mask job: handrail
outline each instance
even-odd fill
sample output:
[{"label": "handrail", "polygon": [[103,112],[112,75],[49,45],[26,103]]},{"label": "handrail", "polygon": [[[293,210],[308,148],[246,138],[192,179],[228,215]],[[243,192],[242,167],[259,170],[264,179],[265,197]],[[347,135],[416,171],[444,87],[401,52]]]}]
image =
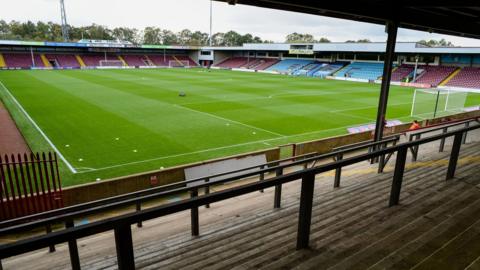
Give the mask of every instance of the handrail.
[{"label": "handrail", "polygon": [[169,184],[151,188],[128,193],[84,203],[62,208],[17,218],[0,222],[0,228],[3,228],[24,222],[29,220],[43,218],[75,211],[79,211],[83,209],[88,209],[92,207],[122,200],[123,199],[129,199],[158,192],[162,192],[173,188],[185,186],[187,184],[204,180],[208,178],[214,178],[249,170],[267,166],[270,166],[287,161],[315,156],[314,152],[274,161],[267,162],[263,164],[253,166],[231,171],[216,174],[204,177],[197,178]]},{"label": "handrail", "polygon": [[[345,149],[353,148],[354,147],[361,146],[365,145],[367,141],[362,141],[364,142],[360,142],[343,146],[336,147],[331,150],[333,151],[337,151]],[[400,137],[400,135],[392,135],[390,136],[385,137],[381,140],[384,142],[390,142],[394,140],[398,140]]]},{"label": "handrail", "polygon": [[[453,122],[423,127],[419,129],[407,131],[408,132],[410,132],[410,140],[416,135],[421,135],[423,134],[441,130],[452,127],[467,123],[473,122],[473,121],[477,122],[479,121],[479,117],[474,117],[466,119],[465,119]],[[435,128],[431,129],[433,128],[431,127],[437,127]]]},{"label": "handrail", "polygon": [[[264,167],[267,165],[260,165],[265,168],[256,171],[249,172],[212,182],[205,182],[204,180],[215,177],[219,175],[227,175],[235,172],[222,173],[215,176],[203,177],[146,190],[127,194],[114,197],[110,199],[105,199],[66,208],[56,210],[16,219],[11,220],[0,223],[0,235],[9,234],[32,229],[54,223],[69,221],[81,216],[91,215],[109,210],[153,200],[165,196],[199,189],[209,187],[212,185],[226,183],[253,176],[276,171],[314,161],[338,156],[338,154],[342,154],[397,140],[396,136],[391,138],[377,142],[372,142],[340,151],[331,152],[306,158],[282,165],[279,161],[274,161],[267,164],[278,164],[277,166],[269,167]],[[185,185],[188,183],[198,182],[204,181],[204,182],[191,187]],[[34,218],[39,219],[26,223],[22,222],[30,220]],[[298,157],[293,157],[292,159],[298,159]],[[256,165],[254,168],[260,167]]]},{"label": "handrail", "polygon": [[[128,256],[122,257],[117,253],[117,257],[122,268],[133,265],[133,245],[131,237],[131,225],[140,222],[187,210],[249,193],[293,181],[302,179],[302,187],[300,201],[299,229],[297,237],[297,248],[303,248],[308,246],[310,220],[312,207],[314,178],[316,174],[322,173],[368,160],[391,153],[397,152],[397,160],[395,168],[390,204],[398,202],[407,150],[410,147],[432,142],[444,138],[454,136],[455,138],[447,174],[447,179],[453,176],[460,149],[462,135],[466,132],[480,128],[480,124],[410,142],[404,143],[322,165],[316,167],[294,172],[258,182],[251,183],[221,191],[181,201],[159,206],[88,224],[70,228],[49,234],[18,241],[14,243],[0,245],[0,259],[2,259],[47,247],[53,244],[57,244],[108,231],[114,230],[116,237],[117,252],[125,252]],[[124,237],[117,237],[121,233]]]}]

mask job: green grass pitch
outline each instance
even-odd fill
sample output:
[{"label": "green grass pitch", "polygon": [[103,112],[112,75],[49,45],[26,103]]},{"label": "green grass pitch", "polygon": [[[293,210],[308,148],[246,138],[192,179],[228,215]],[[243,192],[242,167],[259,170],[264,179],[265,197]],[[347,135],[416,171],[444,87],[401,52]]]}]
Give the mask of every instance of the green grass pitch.
[{"label": "green grass pitch", "polygon": [[[287,143],[317,139],[347,133],[347,127],[374,122],[377,110],[379,85],[276,75],[213,70],[209,72],[201,69],[134,69],[128,70],[104,70],[10,71],[0,72],[0,80],[5,87],[0,87],[0,96],[8,108],[34,151],[49,151],[52,147],[14,101],[13,96],[46,136],[77,172],[73,174],[64,163],[61,167],[64,186],[94,181],[98,178],[104,179],[168,167],[208,159],[268,148]],[[409,121],[413,89],[392,86],[389,99],[388,118]],[[186,92],[186,97],[178,97],[181,91]]]}]

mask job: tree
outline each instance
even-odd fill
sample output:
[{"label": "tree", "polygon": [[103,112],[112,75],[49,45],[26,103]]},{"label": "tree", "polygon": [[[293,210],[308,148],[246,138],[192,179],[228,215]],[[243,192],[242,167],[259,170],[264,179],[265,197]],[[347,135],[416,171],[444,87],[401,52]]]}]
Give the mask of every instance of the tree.
[{"label": "tree", "polygon": [[179,43],[178,38],[176,34],[169,30],[163,30],[160,35],[161,37],[162,44],[167,45],[172,45],[177,44]]},{"label": "tree", "polygon": [[117,28],[113,29],[112,34],[113,37],[118,40],[123,41],[128,41],[134,44],[137,44],[139,40],[138,37],[138,30],[134,28],[118,27],[120,28]]},{"label": "tree", "polygon": [[320,43],[330,43],[331,41],[327,38],[322,37],[317,41]]},{"label": "tree", "polygon": [[310,34],[303,34],[294,32],[286,36],[286,42],[289,43],[314,43],[315,41],[314,37]]},{"label": "tree", "polygon": [[156,27],[146,27],[143,32],[143,43],[146,44],[150,44],[155,45],[162,44],[162,37],[161,33],[162,33],[161,29]]},{"label": "tree", "polygon": [[418,43],[426,46],[433,47],[453,47],[454,45],[453,43],[444,39],[436,40],[430,39],[432,40],[421,40],[416,43]]},{"label": "tree", "polygon": [[[193,31],[189,29],[185,29],[177,33],[156,27],[147,27],[142,30],[125,27],[119,27],[111,29],[105,26],[94,24],[87,26],[81,26],[77,27],[68,25],[70,41],[77,41],[83,39],[115,40],[128,41],[134,44],[142,43],[147,44],[157,45],[161,44],[166,45],[175,45],[179,44],[183,45],[200,46],[207,45],[209,40],[209,34],[199,31]],[[43,41],[63,41],[62,30],[61,25],[56,23],[39,21],[35,23],[30,21],[24,22],[13,21],[9,22],[0,19],[0,39],[36,40]],[[216,46],[239,46],[245,43],[252,43],[273,42],[271,41],[263,41],[260,37],[247,33],[243,35],[234,31],[230,31],[226,33],[216,33],[212,38],[212,44]]]},{"label": "tree", "polygon": [[357,40],[357,43],[370,43],[372,42],[368,39],[361,39]]},{"label": "tree", "polygon": [[238,46],[242,45],[242,36],[238,33],[234,31],[230,31],[226,33],[225,33],[223,38],[224,42],[224,46]]},{"label": "tree", "polygon": [[368,39],[360,39],[356,41],[354,40],[347,40],[346,43],[370,43],[372,42]]},{"label": "tree", "polygon": [[223,46],[225,45],[224,36],[226,34],[218,32],[212,35],[212,45],[215,46]]}]

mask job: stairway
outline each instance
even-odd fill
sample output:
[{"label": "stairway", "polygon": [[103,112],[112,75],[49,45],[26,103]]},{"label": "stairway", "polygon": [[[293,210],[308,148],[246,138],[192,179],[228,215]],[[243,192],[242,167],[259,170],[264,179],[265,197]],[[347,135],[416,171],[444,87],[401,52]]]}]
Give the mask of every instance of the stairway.
[{"label": "stairway", "polygon": [[80,55],[75,55],[76,60],[77,60],[80,65],[80,67],[86,67],[86,66],[83,60]]},{"label": "stairway", "polygon": [[46,57],[45,54],[41,54],[40,56],[43,64],[45,67],[52,67],[52,66]]},{"label": "stairway", "polygon": [[121,55],[118,55],[118,59],[122,62],[123,66],[128,66],[126,62]]},{"label": "stairway", "polygon": [[458,74],[461,70],[461,68],[458,68],[453,72],[439,84],[439,86],[443,86],[445,85]]},{"label": "stairway", "polygon": [[7,67],[5,60],[2,54],[0,52],[0,68],[4,68]]}]

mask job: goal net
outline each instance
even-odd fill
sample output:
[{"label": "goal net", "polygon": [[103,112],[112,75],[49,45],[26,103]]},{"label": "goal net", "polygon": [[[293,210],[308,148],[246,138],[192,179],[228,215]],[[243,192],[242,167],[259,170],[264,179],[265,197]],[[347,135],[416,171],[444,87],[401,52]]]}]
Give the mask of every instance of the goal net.
[{"label": "goal net", "polygon": [[431,88],[433,89],[415,89],[413,97],[411,112],[411,117],[426,118],[434,118],[463,112],[466,106],[467,98],[470,92],[467,90],[438,89]]},{"label": "goal net", "polygon": [[124,63],[122,61],[118,60],[100,60],[99,62],[100,66],[105,67],[120,67],[124,66]]},{"label": "goal net", "polygon": [[169,63],[169,67],[189,67],[189,61],[185,60],[170,60]]}]

